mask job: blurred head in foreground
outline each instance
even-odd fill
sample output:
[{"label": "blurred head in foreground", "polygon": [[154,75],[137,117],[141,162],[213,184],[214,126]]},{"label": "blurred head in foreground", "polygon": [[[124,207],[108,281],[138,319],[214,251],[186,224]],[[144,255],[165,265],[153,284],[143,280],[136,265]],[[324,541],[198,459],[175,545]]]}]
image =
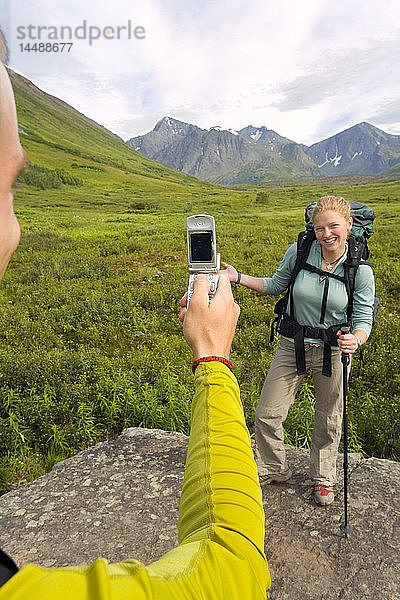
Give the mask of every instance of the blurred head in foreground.
[{"label": "blurred head in foreground", "polygon": [[20,233],[19,225],[13,210],[13,185],[17,177],[27,165],[27,157],[20,143],[14,94],[8,72],[3,63],[7,60],[8,54],[4,34],[0,31],[0,161],[0,279],[2,278],[12,254],[19,243]]},{"label": "blurred head in foreground", "polygon": [[0,60],[3,64],[7,64],[8,60],[8,50],[5,38],[3,33],[0,28]]}]

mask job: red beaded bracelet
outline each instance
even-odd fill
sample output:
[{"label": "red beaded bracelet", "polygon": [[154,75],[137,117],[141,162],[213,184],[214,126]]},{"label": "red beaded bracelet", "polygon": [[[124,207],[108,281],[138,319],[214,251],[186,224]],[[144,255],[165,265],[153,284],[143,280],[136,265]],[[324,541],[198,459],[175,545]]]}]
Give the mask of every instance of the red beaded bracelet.
[{"label": "red beaded bracelet", "polygon": [[192,365],[192,369],[193,373],[194,373],[198,365],[202,362],[207,362],[216,361],[220,362],[224,364],[230,369],[233,374],[234,372],[234,367],[232,363],[227,359],[223,357],[210,355],[212,356],[207,356],[201,357],[194,361]]}]

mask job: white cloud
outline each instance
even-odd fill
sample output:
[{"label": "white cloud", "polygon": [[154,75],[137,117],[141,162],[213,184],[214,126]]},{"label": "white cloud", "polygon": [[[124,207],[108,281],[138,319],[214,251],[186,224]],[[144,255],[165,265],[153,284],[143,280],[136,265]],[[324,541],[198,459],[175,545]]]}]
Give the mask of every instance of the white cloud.
[{"label": "white cloud", "polygon": [[[396,99],[399,95],[400,81],[398,73],[400,38],[399,34],[400,10],[397,0],[389,0],[378,6],[374,0],[338,0],[334,3],[323,0],[277,2],[273,0],[197,0],[185,4],[179,0],[118,0],[112,3],[101,0],[83,5],[76,0],[13,0],[11,8],[12,58],[11,66],[28,77],[45,90],[60,97],[100,123],[126,138],[146,132],[165,114],[206,127],[217,125],[238,129],[248,124],[265,125],[296,141],[310,143],[362,120],[375,119],[373,123],[394,132],[400,131],[400,111],[396,110]],[[133,25],[144,25],[147,36],[142,40],[96,40],[91,46],[85,41],[74,40],[73,50],[69,54],[37,53],[21,53],[15,35],[16,25],[30,23],[77,26],[85,20],[90,25],[101,27],[123,25],[130,19]]]}]

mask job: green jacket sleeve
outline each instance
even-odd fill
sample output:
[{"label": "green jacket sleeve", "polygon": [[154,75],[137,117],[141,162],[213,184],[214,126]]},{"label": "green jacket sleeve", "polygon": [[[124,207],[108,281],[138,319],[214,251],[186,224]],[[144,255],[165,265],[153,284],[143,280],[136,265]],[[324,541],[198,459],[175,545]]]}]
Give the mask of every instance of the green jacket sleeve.
[{"label": "green jacket sleeve", "polygon": [[269,571],[264,553],[264,513],[257,471],[245,422],[236,379],[225,365],[214,362],[200,364],[196,369],[194,397],[192,407],[192,422],[179,517],[179,546],[148,567],[132,559],[114,565],[101,558],[88,566],[49,569],[30,564],[26,565],[0,589],[0,600],[125,600],[200,600],[223,600],[264,599],[270,583]]}]

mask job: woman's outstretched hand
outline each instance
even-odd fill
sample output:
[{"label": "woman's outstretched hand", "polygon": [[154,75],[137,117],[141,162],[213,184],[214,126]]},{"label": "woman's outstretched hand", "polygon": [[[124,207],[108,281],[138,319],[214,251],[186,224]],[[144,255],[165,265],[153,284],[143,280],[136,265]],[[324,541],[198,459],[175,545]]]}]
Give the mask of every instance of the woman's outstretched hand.
[{"label": "woman's outstretched hand", "polygon": [[221,265],[223,266],[225,270],[221,272],[225,272],[228,276],[230,281],[233,282],[237,282],[238,276],[238,271],[231,265],[227,263],[221,261]]}]

